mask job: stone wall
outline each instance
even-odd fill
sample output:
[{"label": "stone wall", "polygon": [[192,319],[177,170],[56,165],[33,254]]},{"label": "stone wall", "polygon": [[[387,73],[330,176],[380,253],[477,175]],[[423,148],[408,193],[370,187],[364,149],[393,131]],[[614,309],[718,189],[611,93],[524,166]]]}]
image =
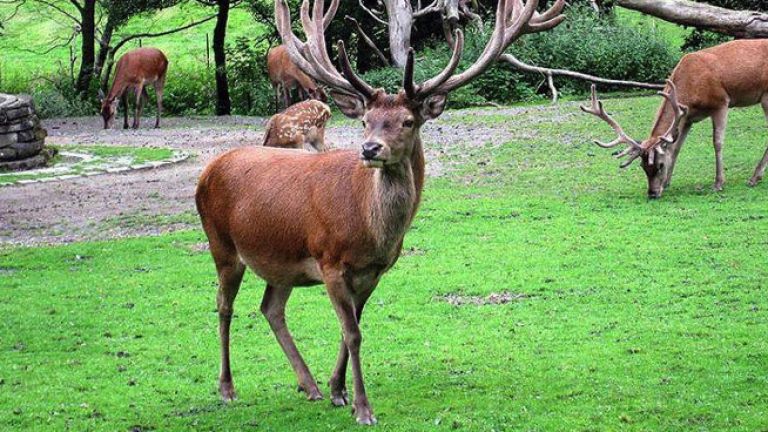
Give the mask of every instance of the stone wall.
[{"label": "stone wall", "polygon": [[43,145],[47,134],[36,114],[33,102],[29,96],[19,95],[0,94],[0,170],[19,170],[32,168],[47,163],[54,153]]}]

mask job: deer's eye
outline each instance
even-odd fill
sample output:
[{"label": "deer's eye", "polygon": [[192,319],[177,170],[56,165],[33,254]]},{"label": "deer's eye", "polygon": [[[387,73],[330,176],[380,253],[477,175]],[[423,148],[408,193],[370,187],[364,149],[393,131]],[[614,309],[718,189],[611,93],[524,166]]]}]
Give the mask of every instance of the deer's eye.
[{"label": "deer's eye", "polygon": [[404,129],[405,128],[409,128],[413,127],[414,123],[414,121],[410,119],[408,119],[404,121],[402,125]]},{"label": "deer's eye", "polygon": [[367,127],[367,124],[365,120],[362,120],[361,123],[364,129],[365,128]]}]

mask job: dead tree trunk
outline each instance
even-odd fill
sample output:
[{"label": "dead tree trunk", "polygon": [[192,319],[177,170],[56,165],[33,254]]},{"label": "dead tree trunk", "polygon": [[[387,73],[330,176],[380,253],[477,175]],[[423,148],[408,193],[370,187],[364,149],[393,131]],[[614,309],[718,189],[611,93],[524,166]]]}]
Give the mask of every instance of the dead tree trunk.
[{"label": "dead tree trunk", "polygon": [[663,20],[707,30],[740,38],[768,38],[768,13],[764,13],[752,11],[738,11],[687,0],[617,0],[616,4],[622,7],[634,10],[663,19]]},{"label": "dead tree trunk", "polygon": [[391,57],[394,65],[399,68],[404,68],[407,60],[408,51],[411,46],[411,34],[413,23],[413,11],[410,0],[385,0],[385,6],[387,11],[389,31],[389,44],[391,52]]}]

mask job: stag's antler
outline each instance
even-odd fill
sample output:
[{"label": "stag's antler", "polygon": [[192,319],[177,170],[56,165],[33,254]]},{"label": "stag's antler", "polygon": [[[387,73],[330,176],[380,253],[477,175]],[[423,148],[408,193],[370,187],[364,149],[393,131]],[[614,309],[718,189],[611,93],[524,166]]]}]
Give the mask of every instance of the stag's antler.
[{"label": "stag's antler", "polygon": [[642,145],[625,133],[620,125],[605,111],[603,103],[597,98],[596,85],[591,85],[591,107],[580,106],[581,110],[587,113],[594,115],[603,120],[611,126],[618,135],[616,139],[608,143],[594,140],[597,145],[603,148],[612,148],[623,143],[629,146],[615,156],[619,158],[630,155],[629,159],[621,164],[622,169],[629,166],[633,161],[642,155],[645,150]]},{"label": "stag's antler", "polygon": [[670,80],[666,80],[667,84],[669,87],[669,92],[659,92],[658,94],[664,97],[670,104],[674,112],[675,117],[673,122],[665,134],[660,137],[661,140],[668,144],[670,144],[674,142],[679,125],[682,120],[688,113],[688,107],[678,102],[676,85]]},{"label": "stag's antler", "polygon": [[[553,28],[565,18],[561,13],[565,5],[565,0],[557,0],[547,11],[540,13],[536,12],[539,0],[500,0],[497,7],[496,23],[491,36],[483,52],[473,65],[461,73],[454,75],[460,61],[464,43],[463,33],[457,31],[451,59],[445,69],[436,76],[419,85],[413,81],[413,54],[409,53],[403,86],[408,97],[415,100],[423,100],[433,94],[447,94],[451,91],[466,84],[483,72],[497,59],[510,44],[526,33],[535,33]],[[301,9],[301,21],[307,39],[304,43],[293,33],[289,9],[285,0],[275,0],[275,13],[277,26],[284,44],[290,57],[302,71],[324,84],[346,93],[356,93],[368,98],[372,97],[374,89],[357,75],[352,70],[343,42],[338,44],[340,62],[343,74],[338,71],[331,61],[326,49],[325,32],[338,7],[339,0],[332,0],[328,11],[323,14],[325,0],[315,0],[311,15],[309,0],[304,0]]]}]

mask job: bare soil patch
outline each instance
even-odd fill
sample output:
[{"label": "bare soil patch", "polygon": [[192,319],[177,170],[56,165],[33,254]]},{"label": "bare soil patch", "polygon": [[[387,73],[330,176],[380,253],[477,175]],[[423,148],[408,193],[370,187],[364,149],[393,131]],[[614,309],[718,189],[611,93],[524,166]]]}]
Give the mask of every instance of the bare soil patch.
[{"label": "bare soil patch", "polygon": [[[204,166],[215,156],[232,148],[262,143],[264,118],[231,116],[222,118],[205,117],[163,118],[162,129],[150,129],[148,120],[143,122],[145,126],[140,130],[101,129],[101,121],[98,117],[55,119],[43,122],[49,133],[47,143],[65,149],[69,145],[92,145],[162,147],[186,151],[193,155],[188,161],[161,168],[73,179],[59,182],[9,186],[0,188],[0,245],[25,245],[56,244],[87,240],[100,240],[126,236],[149,235],[181,229],[196,228],[194,194],[197,179]],[[424,126],[423,135],[427,160],[427,174],[432,177],[446,175],[453,163],[447,153],[456,154],[456,147],[475,147],[492,142],[501,142],[511,136],[506,127],[470,126],[438,121]],[[325,138],[330,146],[340,148],[358,146],[361,133],[360,126],[330,127]]]}]

